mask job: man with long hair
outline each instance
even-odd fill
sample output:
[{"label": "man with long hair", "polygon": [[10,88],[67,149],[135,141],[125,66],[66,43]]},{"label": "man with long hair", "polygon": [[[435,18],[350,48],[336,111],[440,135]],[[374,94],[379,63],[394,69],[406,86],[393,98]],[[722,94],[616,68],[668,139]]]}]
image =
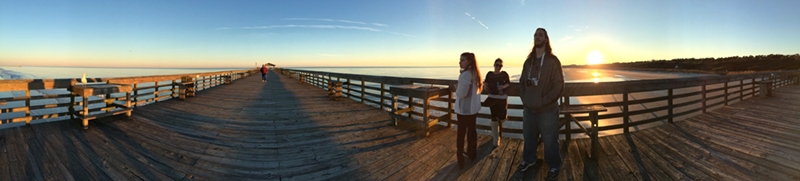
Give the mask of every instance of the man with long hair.
[{"label": "man with long hair", "polygon": [[552,52],[552,50],[547,32],[544,28],[539,28],[535,31],[534,38],[534,45],[523,66],[520,81],[520,97],[524,106],[523,117],[523,134],[524,140],[523,159],[518,167],[519,171],[525,171],[536,163],[537,155],[538,139],[540,135],[544,144],[544,157],[546,162],[550,168],[546,178],[549,180],[557,179],[562,162],[559,151],[558,134],[559,129],[558,125],[559,117],[559,112],[558,101],[561,96],[564,86],[564,81],[560,61]]},{"label": "man with long hair", "polygon": [[[477,155],[477,141],[476,120],[478,111],[481,109],[480,92],[482,91],[483,85],[474,53],[466,52],[461,54],[459,63],[461,70],[455,92],[455,100],[454,111],[457,115],[458,124],[457,135],[457,155],[459,167],[463,167],[466,157],[474,160]],[[467,148],[464,153],[464,138],[465,134],[467,139]]]}]

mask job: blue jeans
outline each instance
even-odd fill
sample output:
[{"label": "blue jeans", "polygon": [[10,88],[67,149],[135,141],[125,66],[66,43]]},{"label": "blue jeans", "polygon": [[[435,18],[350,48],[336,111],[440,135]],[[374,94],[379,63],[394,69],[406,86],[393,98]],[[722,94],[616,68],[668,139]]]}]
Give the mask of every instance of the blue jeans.
[{"label": "blue jeans", "polygon": [[262,73],[262,80],[264,80],[265,82],[266,78],[266,74]]},{"label": "blue jeans", "polygon": [[524,139],[523,160],[527,163],[533,163],[537,158],[537,149],[539,144],[538,139],[540,135],[544,144],[545,160],[550,167],[551,168],[560,168],[562,163],[559,148],[559,141],[558,143],[559,135],[558,133],[559,129],[558,125],[559,119],[559,109],[557,108],[553,110],[542,112],[534,112],[528,109],[524,109],[523,114],[523,135]]}]

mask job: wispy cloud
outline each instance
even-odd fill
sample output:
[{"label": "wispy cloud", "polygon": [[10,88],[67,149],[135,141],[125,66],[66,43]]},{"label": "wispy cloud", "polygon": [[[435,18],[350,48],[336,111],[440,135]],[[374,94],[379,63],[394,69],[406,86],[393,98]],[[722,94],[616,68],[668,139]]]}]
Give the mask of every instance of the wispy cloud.
[{"label": "wispy cloud", "polygon": [[378,26],[383,27],[388,27],[388,25],[387,24],[379,23],[368,23],[359,21],[347,20],[332,19],[318,18],[285,18],[282,20],[301,21],[317,21],[336,22],[347,23],[351,24],[370,25]]},{"label": "wispy cloud", "polygon": [[572,25],[574,26],[570,26],[571,29],[572,27],[574,31],[577,32],[581,32],[585,30],[588,30],[589,28],[589,26],[579,27]]},{"label": "wispy cloud", "polygon": [[565,42],[570,40],[574,38],[572,36],[568,36],[563,38],[562,38],[558,41],[561,42]]},{"label": "wispy cloud", "polygon": [[522,5],[524,6],[525,4],[525,0],[510,0],[513,1],[518,2]]},{"label": "wispy cloud", "polygon": [[488,27],[479,20],[478,20],[470,14],[466,12],[464,13],[473,20],[477,21],[480,25],[487,29],[489,29],[489,27]]},{"label": "wispy cloud", "polygon": [[215,30],[227,30],[231,28],[228,27],[218,27],[220,28],[215,28]]},{"label": "wispy cloud", "polygon": [[[298,21],[317,21],[332,22],[332,24],[343,23],[349,24],[368,25],[376,26],[377,27],[361,26],[335,25],[301,25],[295,24],[279,25],[259,26],[241,27],[238,29],[270,29],[293,28],[304,28],[327,29],[342,29],[359,30],[377,32],[384,32],[402,36],[410,37],[415,38],[416,36],[408,34],[390,31],[383,30],[382,28],[389,27],[389,25],[380,23],[367,23],[358,21],[346,20],[331,19],[317,18],[285,18],[281,20]],[[221,28],[217,28],[214,30],[232,29],[228,27],[223,27]]]},{"label": "wispy cloud", "polygon": [[242,29],[266,29],[287,28],[310,28],[329,29],[348,29],[363,30],[376,32],[380,32],[383,31],[378,29],[367,27],[351,26],[329,25],[273,25],[269,26],[265,26],[247,27],[242,27]]}]

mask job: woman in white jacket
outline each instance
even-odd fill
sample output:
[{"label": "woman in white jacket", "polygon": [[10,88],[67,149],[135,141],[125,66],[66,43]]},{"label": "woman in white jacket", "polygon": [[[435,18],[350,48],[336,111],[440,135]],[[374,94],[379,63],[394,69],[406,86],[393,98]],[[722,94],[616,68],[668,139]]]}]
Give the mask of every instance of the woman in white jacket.
[{"label": "woman in white jacket", "polygon": [[[472,160],[476,159],[477,143],[476,120],[477,114],[481,107],[481,103],[479,93],[482,91],[483,85],[474,53],[466,52],[461,54],[460,59],[460,67],[461,69],[455,93],[455,102],[454,111],[457,115],[458,124],[457,137],[457,155],[459,167],[463,167],[466,156]],[[464,138],[465,134],[467,139],[467,149],[464,153]]]}]

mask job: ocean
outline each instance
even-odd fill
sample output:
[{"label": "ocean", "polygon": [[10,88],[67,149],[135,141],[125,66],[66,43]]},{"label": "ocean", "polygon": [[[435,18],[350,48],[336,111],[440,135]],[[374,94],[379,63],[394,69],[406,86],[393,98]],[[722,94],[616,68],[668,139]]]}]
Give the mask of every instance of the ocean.
[{"label": "ocean", "polygon": [[159,75],[210,72],[233,70],[242,70],[247,68],[105,68],[83,67],[46,67],[26,66],[18,67],[0,66],[0,80],[17,79],[49,79],[72,78],[80,78],[83,73],[87,73],[87,77],[96,78],[123,77],[136,76]]}]

